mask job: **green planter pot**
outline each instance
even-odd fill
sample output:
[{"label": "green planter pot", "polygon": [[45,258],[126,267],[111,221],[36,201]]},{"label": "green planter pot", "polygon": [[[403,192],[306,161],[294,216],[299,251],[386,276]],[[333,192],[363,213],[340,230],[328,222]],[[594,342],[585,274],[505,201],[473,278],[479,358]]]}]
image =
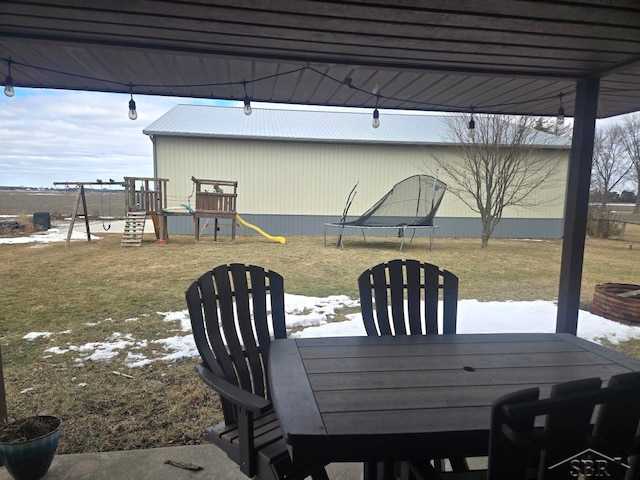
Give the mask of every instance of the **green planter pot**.
[{"label": "green planter pot", "polygon": [[12,443],[0,442],[0,464],[4,463],[7,470],[13,479],[18,480],[37,480],[44,476],[47,472],[51,464],[57,449],[62,421],[56,416],[40,416],[40,418],[47,419],[53,425],[50,432],[37,438],[28,441],[17,443]]}]

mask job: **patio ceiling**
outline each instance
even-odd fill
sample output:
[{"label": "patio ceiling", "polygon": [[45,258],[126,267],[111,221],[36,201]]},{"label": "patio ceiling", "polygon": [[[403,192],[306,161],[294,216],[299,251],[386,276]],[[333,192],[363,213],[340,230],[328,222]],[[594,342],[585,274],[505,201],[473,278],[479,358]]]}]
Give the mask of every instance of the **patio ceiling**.
[{"label": "patio ceiling", "polygon": [[640,2],[634,0],[534,1],[472,0],[463,2],[404,0],[340,1],[278,0],[190,0],[101,0],[2,0],[0,7],[0,78],[5,76],[9,57],[12,61],[12,76],[16,86],[117,92],[146,94],[242,100],[246,93],[253,101],[357,107],[447,111],[495,112],[555,116],[560,105],[560,93],[567,116],[573,115],[576,80],[600,77],[597,117],[607,117],[640,110]]}]

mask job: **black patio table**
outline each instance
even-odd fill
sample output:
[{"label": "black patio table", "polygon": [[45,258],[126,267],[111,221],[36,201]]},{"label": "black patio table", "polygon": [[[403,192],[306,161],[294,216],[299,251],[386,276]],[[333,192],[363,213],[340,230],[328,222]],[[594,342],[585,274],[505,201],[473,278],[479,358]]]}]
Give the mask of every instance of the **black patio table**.
[{"label": "black patio table", "polygon": [[606,381],[613,375],[640,369],[640,361],[568,334],[465,334],[422,336],[346,337],[290,339],[276,340],[271,343],[268,368],[271,397],[294,463],[324,458],[330,462],[351,461],[376,462],[487,455],[491,402],[500,396],[520,389],[536,386],[541,387],[541,396],[547,395],[552,384],[588,377],[599,377]]}]

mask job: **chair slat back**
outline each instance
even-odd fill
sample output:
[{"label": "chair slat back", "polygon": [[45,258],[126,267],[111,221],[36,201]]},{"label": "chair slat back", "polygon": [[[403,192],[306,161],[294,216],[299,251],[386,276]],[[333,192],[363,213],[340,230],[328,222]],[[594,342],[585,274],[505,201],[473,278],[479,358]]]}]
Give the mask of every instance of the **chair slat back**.
[{"label": "chair slat back", "polygon": [[[551,412],[546,416],[545,427],[545,434],[552,438],[560,438],[567,432],[572,432],[572,437],[579,438],[584,438],[591,433],[591,420],[594,408],[593,402],[579,400],[572,402],[557,403],[566,406],[560,413]],[[586,393],[599,390],[602,384],[601,378],[589,378],[555,385],[551,388],[550,398],[561,400],[568,395]],[[550,466],[571,456],[575,452],[570,444],[557,445],[553,448],[541,450],[540,466]]]},{"label": "chair slat back", "polygon": [[[501,427],[507,420],[503,408],[506,405],[537,400],[539,395],[539,388],[532,388],[515,392],[504,396],[498,399],[493,403],[492,412],[488,464],[489,479],[511,479],[516,480],[525,478],[529,467],[529,452],[510,441],[502,432]],[[534,417],[524,416],[512,420],[514,429],[522,430],[532,428]]]},{"label": "chair slat back", "polygon": [[[640,371],[612,377],[607,387],[601,389],[601,379],[594,378],[554,385],[549,398],[539,400],[522,397],[504,398],[497,400],[493,407],[488,479],[493,480],[508,478],[515,480],[531,477],[527,469],[535,468],[539,480],[571,477],[625,479],[638,478],[640,473],[637,469],[637,458],[640,451]],[[537,427],[543,419],[544,427]]]},{"label": "chair slat back", "polygon": [[[611,401],[600,408],[594,430],[593,435],[597,438],[603,439],[621,437],[625,438],[637,434],[636,428],[640,422],[640,397],[636,397],[629,395]],[[608,386],[614,388],[632,387],[637,386],[640,381],[638,373],[634,372],[615,376],[610,379]]]},{"label": "chair slat back", "polygon": [[367,335],[413,335],[438,334],[439,315],[438,304],[441,295],[443,303],[442,333],[455,333],[457,320],[458,278],[453,274],[434,265],[413,260],[405,260],[396,259],[375,266],[363,272],[358,279],[361,309]]},{"label": "chair slat back", "polygon": [[[195,341],[204,365],[216,375],[245,390],[266,398],[270,398],[266,373],[271,338],[286,338],[283,278],[277,273],[258,266],[239,264],[220,265],[202,275],[187,289],[186,296]],[[224,416],[227,423],[234,421],[236,414],[232,406],[222,398]]]}]

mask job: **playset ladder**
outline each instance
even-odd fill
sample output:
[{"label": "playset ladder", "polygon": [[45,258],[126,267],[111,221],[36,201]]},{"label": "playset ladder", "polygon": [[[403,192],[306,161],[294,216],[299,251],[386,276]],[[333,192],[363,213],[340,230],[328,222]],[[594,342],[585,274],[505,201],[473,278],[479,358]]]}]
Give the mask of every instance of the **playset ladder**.
[{"label": "playset ladder", "polygon": [[146,217],[146,212],[143,211],[139,212],[127,212],[127,217],[125,223],[121,244],[122,247],[127,246],[140,246],[142,242],[144,232]]}]

